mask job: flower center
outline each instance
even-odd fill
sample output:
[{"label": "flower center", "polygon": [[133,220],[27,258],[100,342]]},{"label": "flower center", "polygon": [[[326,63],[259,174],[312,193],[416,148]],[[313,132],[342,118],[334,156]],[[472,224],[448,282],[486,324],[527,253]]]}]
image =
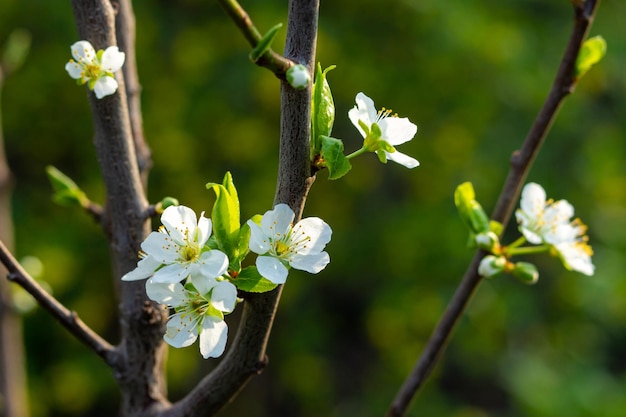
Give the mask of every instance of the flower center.
[{"label": "flower center", "polygon": [[99,65],[93,64],[85,64],[84,67],[83,74],[83,78],[88,79],[94,80],[99,78],[101,74],[101,68]]},{"label": "flower center", "polygon": [[180,252],[181,259],[185,262],[191,262],[195,261],[198,257],[200,253],[200,249],[197,246],[188,244],[189,245],[182,246]]},{"label": "flower center", "polygon": [[282,256],[287,252],[290,250],[290,246],[282,240],[277,242],[275,247],[276,253],[278,256]]}]

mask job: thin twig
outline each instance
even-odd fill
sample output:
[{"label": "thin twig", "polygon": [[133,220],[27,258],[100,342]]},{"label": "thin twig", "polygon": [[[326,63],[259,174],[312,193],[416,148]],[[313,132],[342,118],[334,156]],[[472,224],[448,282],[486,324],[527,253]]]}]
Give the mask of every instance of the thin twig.
[{"label": "thin twig", "polygon": [[[509,221],[524,181],[564,99],[573,92],[577,81],[574,77],[575,62],[598,6],[599,0],[574,2],[575,23],[565,52],[550,92],[523,144],[521,150],[514,153],[511,162],[511,167],[506,181],[491,218],[505,224]],[[399,417],[404,416],[412,399],[428,377],[449,340],[453,331],[481,280],[477,270],[479,263],[486,253],[479,251],[474,257],[446,310],[433,332],[422,354],[411,373],[404,382],[396,396],[388,412],[386,417]]]},{"label": "thin twig", "polygon": [[[220,4],[235,23],[251,46],[255,49],[262,37],[260,33],[254,25],[251,19],[247,13],[236,0],[217,0]],[[282,56],[271,49],[269,49],[254,63],[260,66],[268,69],[274,73],[279,79],[285,79],[285,74],[288,69],[294,65],[294,61]]]},{"label": "thin twig", "polygon": [[80,319],[75,312],[69,310],[40,286],[21,266],[8,250],[2,241],[0,241],[0,262],[5,266],[8,271],[8,279],[13,282],[19,285],[35,298],[39,304],[44,308],[79,340],[104,359],[105,362],[111,366],[115,363],[115,351],[113,347],[84,323]]},{"label": "thin twig", "polygon": [[[261,372],[267,363],[266,348],[282,289],[280,285],[276,290],[267,293],[247,294],[243,314],[236,338],[227,354],[214,371],[206,377],[183,399],[159,415],[159,417],[201,417],[212,416],[234,397],[253,376]],[[279,157],[279,170],[275,203],[288,203],[297,215],[296,221],[301,217],[304,204],[313,179],[310,172],[309,153],[311,87],[303,90],[295,90],[284,80],[281,84],[281,135]],[[289,6],[287,41],[285,49],[287,57],[305,63],[312,69],[315,58],[319,0],[291,0]]]}]

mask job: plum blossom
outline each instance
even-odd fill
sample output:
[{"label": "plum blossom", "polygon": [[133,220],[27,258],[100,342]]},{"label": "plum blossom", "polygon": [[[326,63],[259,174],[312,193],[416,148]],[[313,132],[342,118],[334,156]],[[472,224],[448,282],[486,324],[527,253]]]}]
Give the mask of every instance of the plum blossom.
[{"label": "plum blossom", "polygon": [[66,64],[65,68],[71,78],[76,79],[79,85],[87,83],[88,87],[95,92],[96,97],[100,99],[106,96],[114,94],[117,90],[118,84],[114,77],[114,73],[120,69],[123,65],[125,60],[125,54],[119,51],[118,46],[111,46],[104,50],[100,50],[96,52],[92,45],[87,41],[82,40],[75,43],[71,46],[71,51],[73,58]]},{"label": "plum blossom", "polygon": [[202,211],[199,221],[194,211],[186,206],[169,206],[163,212],[161,218],[162,225],[157,232],[151,232],[141,245],[142,251],[139,255],[143,258],[138,262],[137,267],[123,276],[121,280],[130,281],[144,279],[153,275],[152,279],[153,283],[177,283],[191,275],[202,276],[213,279],[221,276],[227,271],[228,263],[228,257],[222,252],[218,250],[211,250],[205,246],[211,234],[211,220],[205,217]]},{"label": "plum blossom", "polygon": [[[364,148],[368,151],[376,153],[382,162],[386,162],[387,159],[391,160],[408,168],[413,168],[420,165],[416,159],[395,150],[395,146],[400,145],[412,139],[417,132],[417,126],[411,122],[406,118],[400,118],[392,114],[391,110],[383,108],[379,111],[376,110],[373,100],[361,92],[356,95],[356,106],[348,111],[349,118],[354,125],[365,139]],[[371,132],[375,132],[374,136]]]},{"label": "plum blossom", "polygon": [[225,349],[227,338],[228,328],[223,316],[232,312],[236,306],[237,298],[237,291],[235,286],[227,281],[220,281],[201,275],[191,275],[190,280],[184,286],[178,282],[174,283],[154,282],[153,278],[146,282],[146,291],[149,298],[174,309],[174,313],[170,318],[166,326],[165,341],[172,346],[178,348],[190,346],[199,338],[199,348],[204,359],[221,356]]},{"label": "plum blossom", "polygon": [[317,273],[324,269],[330,261],[329,253],[322,251],[331,238],[332,230],[322,219],[315,217],[306,218],[293,225],[295,214],[287,204],[278,204],[271,210],[266,212],[262,217],[260,226],[251,220],[247,222],[251,230],[251,234],[249,246],[251,251],[259,255],[256,260],[256,265],[259,273],[268,280],[276,284],[281,284],[285,282],[288,274],[288,266],[311,273]]}]

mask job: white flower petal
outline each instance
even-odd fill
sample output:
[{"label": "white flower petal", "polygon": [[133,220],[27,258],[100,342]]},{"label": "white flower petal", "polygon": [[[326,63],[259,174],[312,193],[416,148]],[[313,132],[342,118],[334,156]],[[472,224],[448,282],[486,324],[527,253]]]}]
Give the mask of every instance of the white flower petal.
[{"label": "white flower petal", "polygon": [[188,276],[191,282],[199,294],[203,296],[207,294],[216,286],[218,282],[214,278],[210,278],[206,276],[199,273],[195,273]]},{"label": "white flower petal", "polygon": [[159,262],[163,264],[169,264],[175,261],[180,257],[177,251],[178,247],[172,240],[170,237],[163,233],[155,232],[151,232],[141,245],[142,250]]},{"label": "white flower petal", "polygon": [[259,273],[264,277],[273,283],[277,284],[281,284],[285,283],[288,273],[287,268],[277,259],[273,257],[269,256],[259,256],[256,260],[256,265]]},{"label": "white flower petal", "polygon": [[120,52],[117,46],[109,46],[103,53],[101,61],[101,66],[103,70],[108,72],[113,73],[119,70],[123,66],[125,59],[125,54],[122,52]]},{"label": "white flower petal", "polygon": [[74,61],[71,61],[66,64],[65,69],[67,71],[71,78],[76,79],[81,79],[82,75],[83,67],[78,64],[78,63]]},{"label": "white flower petal", "polygon": [[298,255],[294,255],[290,261],[290,265],[295,269],[302,270],[307,272],[316,274],[325,268],[330,261],[330,256],[326,252],[322,252],[318,254]]},{"label": "white flower petal", "polygon": [[221,281],[214,287],[211,296],[211,303],[216,309],[225,313],[231,313],[234,309],[236,305],[237,299],[237,290],[235,286],[231,283],[227,281]]},{"label": "white flower petal", "polygon": [[539,184],[533,183],[529,183],[524,186],[521,196],[520,205],[521,210],[531,216],[537,216],[543,212],[546,202],[546,194],[544,189]]},{"label": "white flower petal", "polygon": [[251,220],[248,220],[247,223],[251,230],[251,234],[249,243],[249,247],[252,252],[259,254],[263,254],[267,253],[270,249],[270,245],[267,238],[263,232],[260,226],[255,223]]},{"label": "white flower petal", "polygon": [[181,283],[159,283],[149,279],[146,283],[146,293],[149,298],[161,304],[164,304],[172,307],[176,307],[182,305],[186,302],[187,298],[185,297],[184,288]]},{"label": "white flower petal", "polygon": [[212,227],[212,223],[210,219],[204,217],[204,212],[202,212],[199,221],[198,219],[197,232],[197,241],[198,245],[202,248],[206,243],[211,235]]},{"label": "white flower petal", "polygon": [[200,351],[204,359],[211,357],[215,358],[222,355],[225,349],[227,339],[228,329],[225,321],[212,316],[208,316],[203,320],[202,327],[200,334]]},{"label": "white flower petal", "polygon": [[365,125],[369,126],[377,120],[377,112],[375,108],[374,103],[368,96],[360,92],[356,96],[355,100],[357,104],[354,108],[350,109],[348,113],[348,117],[353,124],[359,131],[364,138],[366,135],[359,123],[360,119]]},{"label": "white flower petal", "polygon": [[71,52],[74,59],[80,63],[91,63],[96,59],[96,54],[95,50],[91,44],[87,41],[78,41],[71,46]]},{"label": "white flower petal", "polygon": [[97,98],[101,99],[106,96],[114,94],[118,90],[118,85],[117,81],[113,78],[109,76],[104,76],[99,78],[96,82],[94,86],[94,92]]},{"label": "white flower petal", "polygon": [[277,238],[282,239],[288,231],[295,216],[293,211],[287,204],[279,204],[274,207],[274,209],[267,212],[263,215],[261,222],[261,226],[264,234],[272,238],[276,237]]},{"label": "white flower petal", "polygon": [[387,159],[404,166],[407,168],[414,168],[419,166],[419,161],[403,153],[397,151],[392,153],[386,152]]},{"label": "white flower petal", "polygon": [[189,346],[195,342],[198,336],[198,324],[195,320],[195,317],[188,314],[175,314],[170,317],[166,327],[166,334],[163,336],[165,341],[172,346],[178,348]]},{"label": "white flower petal", "polygon": [[382,138],[390,144],[396,146],[411,140],[417,132],[417,126],[411,122],[408,118],[386,117],[377,122],[382,132]]},{"label": "white flower petal", "polygon": [[332,231],[328,224],[318,217],[310,217],[302,220],[294,226],[291,237],[292,241],[298,241],[301,236],[304,235],[308,236],[309,240],[304,248],[299,248],[298,254],[303,255],[320,253],[331,239]]},{"label": "white flower petal", "polygon": [[179,282],[186,278],[197,270],[197,266],[193,264],[185,264],[173,263],[162,268],[156,271],[152,279],[156,283],[174,283]]},{"label": "white flower petal", "polygon": [[124,281],[130,281],[139,280],[147,278],[153,274],[162,264],[151,256],[148,255],[142,259],[140,259],[135,269],[125,274],[121,279]]},{"label": "white flower petal", "polygon": [[189,237],[194,237],[197,225],[197,218],[195,212],[188,207],[180,205],[182,206],[168,206],[163,212],[161,216],[161,221],[173,239],[180,244],[185,244]]},{"label": "white flower petal", "polygon": [[218,250],[210,250],[210,251],[202,253],[199,263],[200,267],[199,268],[200,273],[210,278],[216,278],[226,273],[228,266],[229,261],[227,255],[222,252]]}]

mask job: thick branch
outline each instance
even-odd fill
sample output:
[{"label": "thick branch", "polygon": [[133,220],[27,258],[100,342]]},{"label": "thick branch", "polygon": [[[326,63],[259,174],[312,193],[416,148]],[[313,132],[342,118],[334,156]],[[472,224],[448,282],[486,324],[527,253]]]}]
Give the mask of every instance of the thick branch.
[{"label": "thick branch", "polygon": [[[252,376],[261,372],[267,362],[266,348],[282,288],[282,286],[271,292],[259,294],[248,294],[244,306],[244,310],[238,333],[231,348],[226,356],[214,371],[200,382],[190,394],[161,415],[169,417],[212,416],[237,394]],[[306,197],[313,180],[310,173],[309,147],[310,129],[310,111],[311,93],[310,88],[296,91],[284,81],[281,81],[281,135],[279,155],[279,169],[275,203],[288,203],[297,214],[297,221],[301,216]],[[286,48],[285,49],[287,58],[306,64],[312,70],[315,57],[319,0],[291,0],[289,8],[289,17]]]},{"label": "thick branch", "polygon": [[[520,151],[514,153],[508,176],[491,218],[505,224],[509,221],[524,181],[565,97],[572,93],[577,81],[574,77],[575,62],[583,42],[586,37],[600,0],[588,0],[574,5],[575,23],[569,41],[554,82],[547,98],[524,142]],[[411,373],[404,382],[392,404],[388,412],[387,417],[399,417],[405,415],[411,401],[430,374],[450,338],[453,331],[481,280],[477,270],[479,263],[486,253],[479,251],[473,259],[447,308],[432,334],[422,354]]]},{"label": "thick branch", "polygon": [[[128,110],[125,81],[122,72],[115,74],[120,87],[116,93],[99,100],[92,92],[88,92],[95,129],[95,147],[107,194],[103,221],[108,232],[113,268],[113,278],[121,293],[120,305],[122,341],[119,347],[120,360],[115,369],[115,375],[119,382],[122,396],[122,416],[140,415],[149,410],[158,409],[167,403],[165,396],[165,381],[163,369],[164,348],[162,337],[167,316],[165,311],[147,299],[143,282],[120,283],[119,278],[136,266],[139,246],[150,231],[149,224],[144,214],[148,206],[140,178]],[[109,0],[73,0],[72,4],[80,38],[90,41],[97,50],[116,44],[115,21],[114,11]]]},{"label": "thick branch", "polygon": [[[239,28],[246,39],[254,49],[257,46],[262,37],[260,33],[254,25],[251,19],[247,13],[236,0],[217,0]],[[287,53],[285,58],[270,49],[260,57],[255,63],[260,66],[268,69],[274,73],[279,79],[285,79],[285,72],[295,63],[290,59]]]},{"label": "thick branch", "polygon": [[25,271],[8,250],[2,241],[0,241],[0,262],[5,266],[9,273],[7,278],[19,285],[35,298],[37,302],[74,335],[79,340],[90,348],[106,361],[105,362],[110,365],[115,364],[115,352],[112,346],[98,335],[80,320],[76,313],[69,310],[47,292]]}]

